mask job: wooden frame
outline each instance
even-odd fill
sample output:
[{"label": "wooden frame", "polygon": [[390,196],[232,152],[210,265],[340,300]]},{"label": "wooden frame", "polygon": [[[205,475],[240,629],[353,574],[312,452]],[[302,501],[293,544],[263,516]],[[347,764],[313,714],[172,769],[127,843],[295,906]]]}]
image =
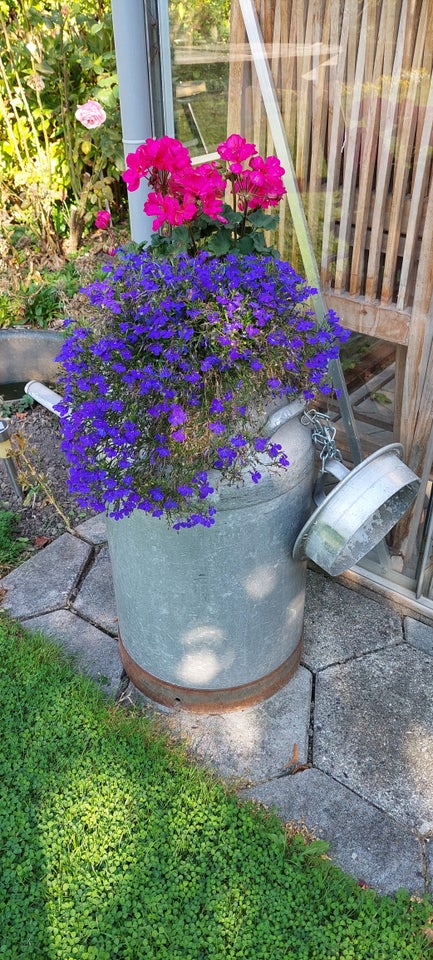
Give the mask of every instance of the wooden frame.
[{"label": "wooden frame", "polygon": [[[403,443],[406,461],[424,480],[413,514],[399,526],[394,547],[408,559],[413,555],[433,458],[432,422],[433,400],[433,98],[433,0],[254,0],[315,252],[325,299],[351,330],[390,341],[396,345],[396,411],[393,435]],[[267,153],[273,150],[265,106],[261,97],[238,0],[233,0],[228,130],[241,132]],[[288,213],[283,208],[280,232],[281,251],[301,268],[296,237],[290,229]]]}]

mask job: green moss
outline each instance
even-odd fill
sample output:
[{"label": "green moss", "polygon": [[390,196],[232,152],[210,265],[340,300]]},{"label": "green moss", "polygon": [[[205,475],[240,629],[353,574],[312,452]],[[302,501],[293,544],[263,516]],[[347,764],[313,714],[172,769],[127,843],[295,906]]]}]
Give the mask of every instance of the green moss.
[{"label": "green moss", "polygon": [[169,745],[147,717],[128,715],[118,707],[107,705],[91,681],[78,677],[60,651],[38,635],[31,637],[11,622],[0,620],[0,836],[1,863],[0,908],[1,923],[0,956],[12,960],[226,960],[335,960],[420,960],[429,954],[421,933],[432,906],[412,899],[403,891],[395,897],[382,897],[360,888],[323,856],[323,843],[307,845],[300,836],[288,841],[278,818],[238,799],[225,785],[188,762],[182,750]]}]

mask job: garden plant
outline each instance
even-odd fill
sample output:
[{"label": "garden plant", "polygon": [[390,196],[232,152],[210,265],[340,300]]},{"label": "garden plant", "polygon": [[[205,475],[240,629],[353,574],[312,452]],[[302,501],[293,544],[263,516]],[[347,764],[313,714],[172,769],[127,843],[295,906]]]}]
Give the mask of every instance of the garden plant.
[{"label": "garden plant", "polygon": [[[274,157],[262,158],[245,139],[234,134],[218,147],[224,171],[214,162],[193,168],[186,147],[170,137],[149,140],[128,157],[124,177],[129,190],[135,190],[144,177],[151,188],[143,210],[155,220],[153,241],[146,249],[119,251],[105,278],[90,285],[86,291],[98,312],[91,323],[74,325],[59,357],[66,371],[61,383],[65,401],[59,405],[65,438],[63,446],[71,465],[71,486],[83,504],[121,519],[137,507],[155,517],[168,516],[176,528],[214,523],[213,491],[222,479],[241,482],[247,473],[256,484],[269,463],[283,469],[290,467],[281,447],[262,434],[263,409],[269,398],[279,402],[299,397],[310,400],[319,389],[330,392],[327,365],[348,335],[331,312],[325,325],[318,330],[307,300],[313,291],[265,242],[265,232],[275,228],[278,217],[267,209],[276,207],[284,193],[281,163]],[[230,203],[224,200],[228,187]]]},{"label": "garden plant", "polygon": [[[123,163],[116,69],[110,5],[102,0],[65,4],[52,0],[48,3],[30,3],[26,0],[22,3],[0,3],[0,29],[2,52],[0,59],[0,126],[3,136],[0,150],[2,198],[0,210],[6,237],[13,246],[24,232],[50,254],[61,254],[65,246],[70,253],[80,245],[84,227],[93,224],[92,206],[97,206],[102,197],[112,202],[114,189]],[[110,113],[111,122],[92,135],[76,116],[77,109],[91,98]]]},{"label": "garden plant", "polygon": [[431,953],[432,904],[404,892],[382,897],[346,876],[328,859],[323,841],[306,842],[302,833],[283,826],[273,814],[239,798],[233,789],[188,761],[184,750],[168,741],[152,718],[106,702],[92,681],[79,676],[57,647],[39,635],[31,636],[5,618],[0,619],[0,683],[7,694],[0,699],[0,854],[2,883],[0,887],[0,955],[12,960],[196,960],[428,960]]}]

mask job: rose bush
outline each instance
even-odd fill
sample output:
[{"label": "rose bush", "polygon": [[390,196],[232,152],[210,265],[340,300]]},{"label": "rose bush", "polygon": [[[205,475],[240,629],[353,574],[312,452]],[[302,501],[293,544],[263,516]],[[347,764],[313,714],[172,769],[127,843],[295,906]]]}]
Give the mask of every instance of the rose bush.
[{"label": "rose bush", "polygon": [[[277,158],[262,158],[242,137],[232,136],[217,149],[226,166],[224,173],[213,163],[193,168],[185,147],[168,137],[148,141],[128,156],[124,177],[129,189],[136,189],[144,176],[151,187],[144,209],[163,230],[145,250],[119,251],[105,278],[84,289],[98,313],[91,325],[74,327],[59,357],[64,367],[64,400],[59,408],[64,430],[63,447],[71,463],[70,482],[81,503],[120,519],[138,508],[158,517],[165,514],[176,528],[214,523],[213,491],[222,480],[240,483],[248,471],[254,483],[261,481],[261,468],[272,464],[281,470],[290,467],[280,447],[260,431],[261,411],[269,398],[312,398],[317,390],[330,391],[326,366],[348,335],[330,313],[327,324],[319,330],[307,303],[312,291],[290,266],[266,247],[263,231],[277,220],[263,210],[276,205],[284,193],[281,167]],[[224,201],[226,186],[231,194],[231,205]]]}]

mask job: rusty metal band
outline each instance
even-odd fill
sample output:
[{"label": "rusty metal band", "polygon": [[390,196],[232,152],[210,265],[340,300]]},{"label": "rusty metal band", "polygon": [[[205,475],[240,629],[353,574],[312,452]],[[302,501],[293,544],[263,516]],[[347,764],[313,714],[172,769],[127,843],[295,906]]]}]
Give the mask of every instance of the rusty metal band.
[{"label": "rusty metal band", "polygon": [[302,639],[288,658],[280,666],[270,673],[249,683],[228,688],[210,689],[189,688],[176,685],[156,677],[145,670],[135,662],[126,649],[119,634],[119,648],[123,666],[130,679],[139,690],[151,699],[168,707],[178,708],[201,713],[210,713],[216,710],[227,711],[252,706],[270,697],[287,684],[295,672],[300,662]]}]

